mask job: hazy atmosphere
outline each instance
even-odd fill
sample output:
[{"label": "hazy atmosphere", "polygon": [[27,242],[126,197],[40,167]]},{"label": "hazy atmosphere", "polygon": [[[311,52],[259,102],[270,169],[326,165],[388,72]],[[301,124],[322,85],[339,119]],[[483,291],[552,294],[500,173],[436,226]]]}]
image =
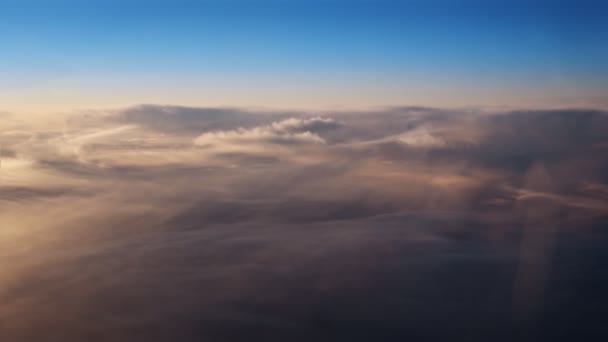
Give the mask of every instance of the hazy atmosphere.
[{"label": "hazy atmosphere", "polygon": [[28,1],[0,0],[0,247],[0,342],[140,341],[578,341],[607,339],[608,225],[608,44],[607,6],[601,1],[478,2],[472,1]]}]

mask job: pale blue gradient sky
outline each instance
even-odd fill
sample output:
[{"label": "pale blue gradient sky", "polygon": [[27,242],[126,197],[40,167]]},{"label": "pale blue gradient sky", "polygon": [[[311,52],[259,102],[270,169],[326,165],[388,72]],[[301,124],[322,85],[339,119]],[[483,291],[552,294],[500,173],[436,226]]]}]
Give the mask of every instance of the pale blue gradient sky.
[{"label": "pale blue gradient sky", "polygon": [[0,101],[3,110],[18,112],[41,112],[129,105],[139,103],[164,103],[207,106],[248,106],[314,108],[398,105],[463,106],[603,106],[603,96],[608,90],[608,44],[607,3],[603,1],[429,1],[235,1],[68,1],[0,0],[0,42],[2,49],[0,68]]}]

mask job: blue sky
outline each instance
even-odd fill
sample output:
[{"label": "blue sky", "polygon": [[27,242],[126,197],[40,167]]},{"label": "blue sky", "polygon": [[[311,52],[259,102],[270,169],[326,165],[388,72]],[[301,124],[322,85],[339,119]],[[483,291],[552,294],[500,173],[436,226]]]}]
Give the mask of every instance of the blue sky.
[{"label": "blue sky", "polygon": [[525,105],[537,103],[552,106],[577,105],[598,99],[608,89],[608,3],[603,1],[309,1],[56,1],[0,0],[0,43],[2,47],[0,98],[12,111],[27,107],[33,110],[124,105],[142,102],[156,102],[195,105],[314,106],[349,106],[417,104],[446,106],[455,105]]}]

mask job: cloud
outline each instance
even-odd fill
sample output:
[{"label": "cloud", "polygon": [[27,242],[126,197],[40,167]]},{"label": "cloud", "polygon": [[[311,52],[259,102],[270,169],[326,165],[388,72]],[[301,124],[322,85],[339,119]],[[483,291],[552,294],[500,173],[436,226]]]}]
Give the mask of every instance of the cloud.
[{"label": "cloud", "polygon": [[86,160],[82,154],[82,149],[88,145],[96,141],[124,133],[128,131],[132,130],[136,127],[127,125],[126,126],[122,126],[99,130],[83,134],[71,136],[67,135],[63,135],[58,142],[59,148],[59,152],[63,154],[71,154],[76,156],[81,161],[86,162]]},{"label": "cloud", "polygon": [[271,144],[322,144],[326,141],[316,133],[337,127],[337,122],[328,118],[314,117],[316,118],[292,118],[280,121],[274,122],[268,125],[254,127],[249,129],[241,128],[235,130],[225,131],[213,131],[202,134],[194,139],[194,144],[199,146],[206,147],[238,146],[240,145],[260,143]]},{"label": "cloud", "polygon": [[608,204],[608,113],[596,110],[537,110],[495,113],[408,107],[362,112],[297,113],[146,105],[114,111],[78,113],[51,122],[25,119],[0,127],[3,149],[0,184],[0,341],[35,341],[252,341],[316,340],[341,341],[448,339],[464,335],[469,340],[554,340],[561,335],[580,339],[581,330],[590,337],[604,330],[602,307],[608,306],[608,298],[599,284],[607,280],[602,263],[606,260]]},{"label": "cloud", "polygon": [[409,146],[420,147],[438,147],[445,146],[446,143],[432,134],[425,130],[415,130],[406,133],[398,137],[398,141],[405,144]]},{"label": "cloud", "polygon": [[274,122],[270,125],[273,131],[280,132],[292,133],[303,132],[312,132],[317,133],[337,128],[340,125],[336,121],[330,118],[315,117],[313,118],[291,118],[277,122]]},{"label": "cloud", "polygon": [[51,187],[43,188],[38,188],[17,186],[0,187],[0,201],[25,201],[33,199],[61,197],[72,195],[78,195],[77,189],[67,188],[56,188]]},{"label": "cloud", "polygon": [[287,115],[293,115],[293,113],[248,111],[235,108],[202,108],[173,106],[141,105],[116,112],[116,113],[107,117],[107,121],[125,124],[136,124],[152,130],[168,133],[177,133],[190,135],[208,131],[221,130],[227,130],[239,127],[249,128],[270,121],[283,118]]}]

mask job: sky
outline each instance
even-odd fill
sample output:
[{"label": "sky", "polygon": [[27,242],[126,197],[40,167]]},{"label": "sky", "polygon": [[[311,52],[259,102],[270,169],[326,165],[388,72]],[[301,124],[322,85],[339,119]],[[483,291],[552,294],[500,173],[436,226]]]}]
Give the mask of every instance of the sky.
[{"label": "sky", "polygon": [[0,45],[2,49],[0,68],[0,101],[3,111],[44,113],[87,108],[108,108],[148,103],[200,106],[224,106],[327,109],[411,105],[450,107],[604,107],[608,80],[608,24],[605,19],[608,7],[604,1],[361,1],[319,0],[305,1],[157,1],[1,0],[0,5]]},{"label": "sky", "polygon": [[384,1],[270,1],[0,0],[0,342],[196,342],[519,341],[524,342],[607,341],[608,181],[608,1]]}]

